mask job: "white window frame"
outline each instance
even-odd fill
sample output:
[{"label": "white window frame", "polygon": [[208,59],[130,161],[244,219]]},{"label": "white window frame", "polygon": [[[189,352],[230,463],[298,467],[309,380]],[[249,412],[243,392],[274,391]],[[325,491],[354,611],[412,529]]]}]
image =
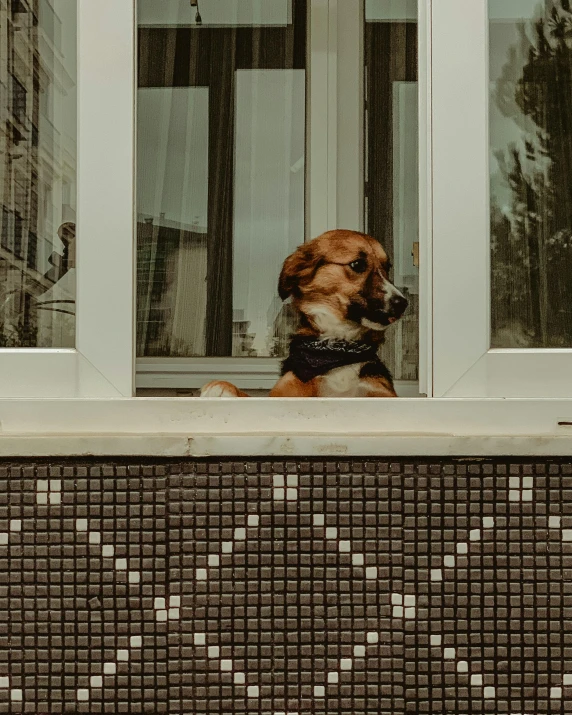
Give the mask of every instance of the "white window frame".
[{"label": "white window frame", "polygon": [[[515,456],[564,456],[572,453],[572,398],[517,399],[477,398],[349,399],[266,399],[130,398],[134,346],[133,325],[134,214],[133,210],[135,77],[133,43],[135,16],[133,0],[80,0],[80,237],[80,310],[77,351],[2,351],[3,383],[0,389],[0,456],[142,455],[174,457],[305,456],[339,459],[355,456]],[[426,15],[426,30],[420,33],[421,54],[429,60],[420,73],[422,257],[422,278],[427,296],[425,335],[428,394],[436,377],[435,395],[443,390],[446,370],[430,361],[444,359],[441,350],[432,351],[431,278],[451,281],[450,262],[465,257],[448,255],[456,221],[445,212],[446,190],[455,190],[453,197],[466,202],[479,181],[464,169],[453,183],[445,176],[467,130],[481,134],[482,144],[463,157],[477,160],[484,147],[486,113],[469,114],[461,130],[447,122],[444,103],[447,81],[464,81],[462,88],[474,106],[478,93],[483,100],[484,0],[429,0],[421,6]],[[446,62],[454,48],[442,43],[452,18],[468,31],[456,48],[469,66]],[[454,214],[463,230],[470,230],[473,220],[485,231],[489,208],[482,192],[479,207],[467,217],[461,209]],[[105,391],[81,374],[83,367],[105,383]],[[471,38],[478,55],[462,55],[463,47]],[[60,365],[53,388],[44,384],[55,378],[51,363]],[[474,91],[467,91],[467,75],[478,84]],[[112,297],[101,296],[101,286],[111,286]],[[439,311],[444,294],[435,283]],[[480,155],[479,175],[489,180]],[[481,44],[472,36],[480,21]],[[485,239],[473,229],[480,251]],[[465,287],[466,282],[458,278],[452,289]],[[440,332],[434,345],[445,350]],[[105,254],[118,257],[112,265],[104,259]],[[432,255],[445,265],[431,266]],[[435,319],[437,331],[444,331],[443,323]],[[327,0],[311,0],[323,8]],[[103,38],[111,38],[102,54]],[[41,371],[42,379],[29,372]],[[67,366],[72,376],[63,377]]]},{"label": "white window frame", "polygon": [[76,272],[76,349],[0,349],[0,394],[4,398],[39,397],[43,398],[82,397],[116,398],[133,395],[133,315],[134,225],[133,202],[134,122],[133,87],[135,63],[132,2],[123,0],[78,0],[78,107],[77,170],[78,202]]},{"label": "white window frame", "polygon": [[433,311],[434,348],[433,365],[434,395],[452,397],[572,398],[572,349],[490,349],[491,326],[490,251],[489,141],[488,0],[433,0],[433,49],[432,58],[433,80],[433,230],[434,234]]}]

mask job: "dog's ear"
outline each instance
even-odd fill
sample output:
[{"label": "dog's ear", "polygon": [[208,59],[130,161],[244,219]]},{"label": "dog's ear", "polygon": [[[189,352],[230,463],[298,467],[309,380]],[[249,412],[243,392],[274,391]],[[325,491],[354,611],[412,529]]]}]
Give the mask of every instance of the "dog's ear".
[{"label": "dog's ear", "polygon": [[301,284],[312,278],[320,262],[320,257],[314,240],[298,247],[298,249],[285,260],[279,279],[278,288],[279,297],[284,301],[291,295],[298,296],[300,293],[299,289]]}]

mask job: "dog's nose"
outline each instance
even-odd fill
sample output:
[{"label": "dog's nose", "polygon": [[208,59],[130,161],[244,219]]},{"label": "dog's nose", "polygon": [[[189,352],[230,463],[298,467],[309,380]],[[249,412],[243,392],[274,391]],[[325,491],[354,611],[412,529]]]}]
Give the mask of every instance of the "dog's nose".
[{"label": "dog's nose", "polygon": [[389,302],[390,314],[396,318],[400,318],[405,311],[408,305],[408,301],[404,296],[400,295],[395,295],[391,297]]}]

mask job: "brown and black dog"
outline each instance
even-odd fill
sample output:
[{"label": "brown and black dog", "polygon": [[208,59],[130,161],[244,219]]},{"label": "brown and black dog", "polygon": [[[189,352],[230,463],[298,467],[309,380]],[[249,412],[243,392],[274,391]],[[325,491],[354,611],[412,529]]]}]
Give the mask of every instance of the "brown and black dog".
[{"label": "brown and black dog", "polygon": [[[407,300],[388,278],[390,262],[380,243],[370,236],[349,230],[334,230],[325,233],[298,248],[284,263],[278,288],[281,299],[291,298],[300,318],[299,328],[291,341],[289,357],[283,363],[282,376],[270,393],[271,397],[396,397],[391,374],[377,356],[386,328],[401,317],[407,306]],[[201,391],[201,397],[248,397],[245,393],[228,382],[217,381],[207,384]]]}]

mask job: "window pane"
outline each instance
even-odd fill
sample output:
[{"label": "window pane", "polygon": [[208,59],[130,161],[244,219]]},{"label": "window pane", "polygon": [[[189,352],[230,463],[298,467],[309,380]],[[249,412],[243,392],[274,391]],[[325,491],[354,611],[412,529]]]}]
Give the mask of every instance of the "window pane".
[{"label": "window pane", "polygon": [[289,316],[277,297],[277,280],[283,260],[304,240],[304,196],[306,4],[303,0],[222,0],[192,3],[187,0],[139,0],[138,181],[138,245],[137,352],[139,356],[187,357],[192,356],[275,356],[284,354]]},{"label": "window pane", "polygon": [[572,14],[569,0],[489,0],[490,27],[490,111],[491,211],[491,343],[493,348],[555,348],[572,346]]},{"label": "window pane", "polygon": [[389,254],[393,264],[392,279],[408,298],[409,306],[403,318],[388,332],[382,354],[396,380],[417,380],[419,353],[419,279],[416,259],[419,233],[418,102],[417,0],[366,0],[365,10],[366,170],[365,210],[366,216],[366,232],[380,240]]},{"label": "window pane", "polygon": [[0,242],[0,347],[73,347],[75,343],[76,176],[77,66],[77,0],[40,0],[34,3],[23,0],[19,2],[0,3],[0,200],[3,207]]}]

